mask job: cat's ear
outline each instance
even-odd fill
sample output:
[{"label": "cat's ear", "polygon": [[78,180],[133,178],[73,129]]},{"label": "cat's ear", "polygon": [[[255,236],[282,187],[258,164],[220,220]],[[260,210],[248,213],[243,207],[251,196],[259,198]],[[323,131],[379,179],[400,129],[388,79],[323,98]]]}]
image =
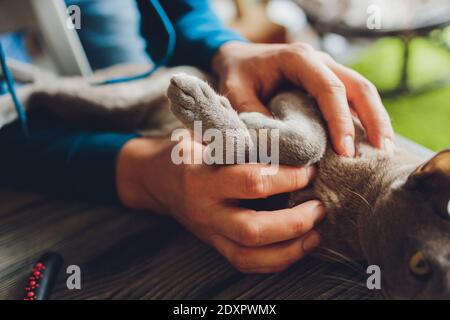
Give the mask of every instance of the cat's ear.
[{"label": "cat's ear", "polygon": [[409,177],[406,186],[419,191],[426,195],[432,202],[437,212],[445,218],[450,219],[450,149],[447,149],[440,152],[427,162],[417,168]]}]

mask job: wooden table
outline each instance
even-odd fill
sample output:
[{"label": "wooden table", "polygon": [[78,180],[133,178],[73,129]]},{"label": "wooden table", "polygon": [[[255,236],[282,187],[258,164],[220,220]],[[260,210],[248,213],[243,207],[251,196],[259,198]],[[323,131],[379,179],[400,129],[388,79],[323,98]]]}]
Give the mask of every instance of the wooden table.
[{"label": "wooden table", "polygon": [[[57,299],[370,299],[375,295],[365,287],[365,275],[359,270],[345,265],[325,263],[311,258],[306,258],[285,272],[271,275],[245,275],[236,271],[216,252],[187,232],[169,218],[144,212],[135,212],[118,207],[56,199],[45,195],[29,193],[2,188],[0,192],[0,299],[20,299],[28,275],[34,262],[46,251],[56,251],[64,256],[64,264],[52,298]],[[73,264],[81,266],[82,275],[82,289],[70,291],[66,286],[66,267]],[[411,144],[418,152],[428,152]]]}]

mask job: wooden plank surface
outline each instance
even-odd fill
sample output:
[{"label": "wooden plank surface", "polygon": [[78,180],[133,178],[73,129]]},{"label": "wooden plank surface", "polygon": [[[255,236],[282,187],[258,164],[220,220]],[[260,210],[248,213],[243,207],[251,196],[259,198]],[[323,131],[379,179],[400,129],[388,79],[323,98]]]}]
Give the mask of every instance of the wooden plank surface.
[{"label": "wooden plank surface", "polygon": [[19,299],[33,263],[46,251],[55,251],[63,254],[65,266],[75,264],[82,268],[82,290],[67,290],[65,268],[61,272],[52,298],[57,299],[327,299],[331,298],[352,299],[367,299],[373,295],[363,287],[365,283],[364,277],[351,268],[336,264],[323,263],[309,257],[284,272],[272,275],[244,275],[234,270],[220,255],[187,232],[169,218],[144,212],[135,212],[119,207],[55,199],[48,196],[0,188],[0,299]]}]

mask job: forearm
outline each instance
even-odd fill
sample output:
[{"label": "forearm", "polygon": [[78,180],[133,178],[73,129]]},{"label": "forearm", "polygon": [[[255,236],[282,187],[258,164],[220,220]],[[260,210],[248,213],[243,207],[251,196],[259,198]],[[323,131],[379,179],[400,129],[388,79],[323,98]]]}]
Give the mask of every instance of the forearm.
[{"label": "forearm", "polygon": [[167,182],[171,183],[174,178],[173,170],[176,169],[170,159],[170,151],[174,144],[167,138],[136,138],[127,142],[121,150],[118,156],[116,168],[116,182],[118,197],[121,203],[125,206],[133,209],[146,210],[150,210],[157,213],[167,213],[168,207],[163,203],[162,198],[170,198],[170,191],[165,189]]}]

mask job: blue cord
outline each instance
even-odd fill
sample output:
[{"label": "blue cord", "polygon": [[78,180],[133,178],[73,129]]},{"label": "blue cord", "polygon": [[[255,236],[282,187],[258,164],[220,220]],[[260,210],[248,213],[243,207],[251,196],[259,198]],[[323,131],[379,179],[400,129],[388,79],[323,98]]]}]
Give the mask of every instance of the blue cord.
[{"label": "blue cord", "polygon": [[27,138],[29,133],[28,129],[25,109],[24,107],[18,98],[16,93],[14,81],[13,77],[7,65],[6,60],[6,55],[3,49],[1,42],[0,43],[0,60],[2,72],[6,82],[7,89],[13,100],[15,107],[17,113],[21,123],[23,132]]},{"label": "blue cord", "polygon": [[4,94],[8,93],[7,88],[6,90],[5,84],[3,79],[0,79],[0,96],[4,95]]},{"label": "blue cord", "polygon": [[158,70],[163,67],[167,65],[172,57],[175,49],[176,41],[176,32],[172,23],[158,0],[150,0],[151,4],[159,16],[168,35],[168,44],[166,53],[162,60],[156,64],[152,69],[144,73],[129,77],[121,77],[109,79],[99,83],[94,83],[94,85],[108,85],[129,82],[139,80],[146,78],[150,76]]}]

